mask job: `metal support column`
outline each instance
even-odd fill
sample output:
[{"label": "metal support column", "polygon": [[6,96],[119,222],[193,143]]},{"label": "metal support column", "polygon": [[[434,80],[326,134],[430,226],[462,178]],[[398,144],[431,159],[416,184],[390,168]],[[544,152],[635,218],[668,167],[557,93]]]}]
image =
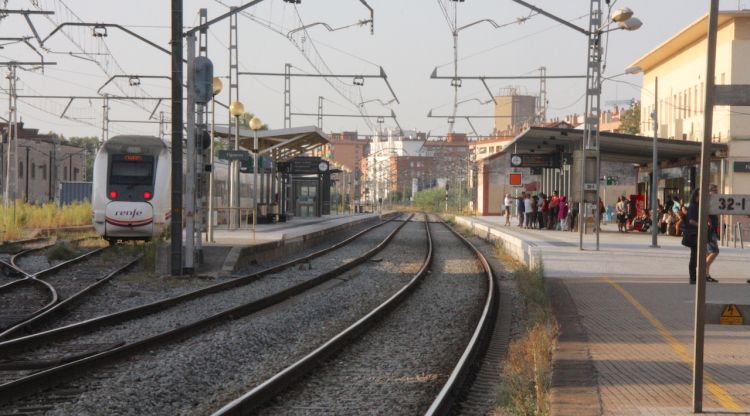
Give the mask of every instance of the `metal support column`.
[{"label": "metal support column", "polygon": [[320,96],[318,98],[318,104],[317,123],[317,127],[322,130],[323,128],[323,101],[324,97]]},{"label": "metal support column", "polygon": [[[584,117],[585,122],[581,162],[581,199],[579,207],[580,224],[584,225],[586,220],[586,203],[587,199],[593,203],[594,209],[593,225],[597,224],[599,216],[599,174],[600,170],[599,147],[599,137],[602,47],[600,43],[600,29],[602,22],[601,0],[591,0],[589,25],[588,30],[588,47],[586,99]],[[583,249],[583,225],[579,230],[579,249]],[[596,239],[596,249],[599,250],[599,227],[597,226]],[[586,190],[587,186],[595,188],[593,194]],[[590,163],[594,164],[593,169],[585,169]]]},{"label": "metal support column", "polygon": [[291,64],[286,63],[284,73],[284,128],[291,128]]},{"label": "metal support column", "polygon": [[170,229],[171,239],[170,268],[172,276],[178,276],[182,274],[182,159],[183,118],[182,114],[183,80],[182,66],[183,8],[182,0],[172,0],[171,5],[171,91],[172,107],[171,146],[172,153],[171,166],[171,212],[172,212]]},{"label": "metal support column", "polygon": [[196,39],[195,35],[190,35],[186,37],[187,47],[187,92],[186,121],[186,133],[187,137],[186,162],[185,205],[185,237],[184,272],[191,275],[194,271],[195,217],[195,146],[196,142],[195,137],[195,92],[194,88],[195,84],[194,70]]},{"label": "metal support column", "polygon": [[696,292],[695,296],[694,327],[693,374],[692,380],[693,386],[693,413],[702,413],[703,409],[704,363],[704,346],[706,302],[706,261],[708,233],[709,196],[711,147],[715,93],[715,75],[717,34],[719,7],[719,0],[711,0],[708,20],[707,41],[707,62],[705,83],[704,110],[704,131],[701,149],[700,189],[697,248]]},{"label": "metal support column", "polygon": [[[201,140],[195,140],[196,159],[194,161],[196,178],[195,182],[196,184],[195,235],[195,248],[197,256],[197,264],[203,263],[202,237],[207,217],[206,212],[206,175],[204,171],[204,167],[206,163],[206,157],[202,141],[206,128],[204,116],[208,105],[200,104],[197,107],[196,135]],[[198,31],[198,56],[207,57],[207,27]],[[199,18],[200,26],[204,26],[207,21],[207,9],[201,8],[199,11]]]},{"label": "metal support column", "polygon": [[[239,77],[238,70],[238,43],[237,14],[232,14],[229,18],[230,23],[229,44],[229,75],[228,104],[231,105],[234,100],[239,101],[238,81]],[[230,161],[228,175],[229,179],[230,203],[229,217],[230,228],[239,227],[240,216],[238,215],[240,203],[240,190],[239,167],[237,161]],[[235,124],[235,128],[239,129],[238,123],[233,122],[231,112],[228,115],[228,122],[231,132],[231,126]],[[238,136],[235,131],[235,142],[233,148],[235,150],[239,150]],[[229,9],[234,10],[235,6]]]},{"label": "metal support column", "polygon": [[655,77],[654,102],[654,108],[652,112],[653,126],[652,173],[651,197],[652,215],[652,239],[651,248],[659,248],[658,243],[658,238],[659,224],[658,220],[659,216],[657,199],[659,170],[658,161],[658,116],[657,112],[658,98],[658,77]]},{"label": "metal support column", "polygon": [[4,206],[8,207],[15,202],[17,195],[17,136],[15,127],[16,121],[16,110],[17,106],[16,99],[16,65],[10,65],[8,78],[9,82],[9,106],[8,129],[8,138],[6,170],[4,196]]},{"label": "metal support column", "polygon": [[538,109],[536,116],[538,125],[546,121],[546,114],[548,101],[547,94],[547,86],[546,67],[539,67],[540,75],[540,87]]},{"label": "metal support column", "polygon": [[107,94],[104,94],[102,102],[102,128],[101,141],[105,143],[108,139],[109,131],[109,119],[108,114],[110,109],[109,104],[109,98]]}]

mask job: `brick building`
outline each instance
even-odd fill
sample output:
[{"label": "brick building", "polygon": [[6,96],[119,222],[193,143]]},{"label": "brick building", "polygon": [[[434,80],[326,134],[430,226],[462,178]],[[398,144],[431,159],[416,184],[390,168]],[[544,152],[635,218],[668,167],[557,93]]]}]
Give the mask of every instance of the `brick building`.
[{"label": "brick building", "polygon": [[[16,170],[18,178],[17,199],[28,202],[39,203],[55,200],[59,191],[60,183],[64,181],[77,181],[92,180],[85,177],[85,166],[86,152],[84,148],[63,144],[54,134],[40,134],[38,129],[25,128],[22,122],[18,123],[17,164]],[[0,123],[0,131],[3,131],[0,162],[0,189],[5,189],[8,174],[7,170],[8,156],[7,123]]]}]

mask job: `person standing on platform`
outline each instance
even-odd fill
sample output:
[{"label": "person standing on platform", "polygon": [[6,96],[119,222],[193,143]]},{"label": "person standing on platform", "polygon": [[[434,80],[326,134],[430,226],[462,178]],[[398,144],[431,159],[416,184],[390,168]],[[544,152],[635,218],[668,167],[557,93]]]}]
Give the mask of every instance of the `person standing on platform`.
[{"label": "person standing on platform", "polygon": [[625,226],[625,208],[624,197],[620,196],[622,197],[618,197],[617,202],[615,206],[616,217],[617,217],[618,232],[624,232]]},{"label": "person standing on platform", "polygon": [[[712,264],[719,255],[719,220],[718,215],[709,215],[708,220],[708,232],[707,247],[706,270],[706,280],[709,282],[718,282],[718,280],[711,277],[710,272],[710,268]],[[708,192],[712,195],[717,194],[719,188],[715,185],[711,185]]]},{"label": "person standing on platform", "polygon": [[[699,188],[696,188],[691,195],[688,208],[683,222],[682,231],[683,235],[682,244],[690,248],[689,275],[689,280],[690,284],[696,284],[697,248],[697,238],[699,222],[699,197],[700,193]],[[712,278],[707,274],[705,278],[709,282],[718,282],[718,280]],[[711,233],[709,229],[709,246],[711,239]],[[709,250],[709,257],[711,256]],[[716,249],[718,250],[718,245]]]},{"label": "person standing on platform", "polygon": [[557,223],[558,208],[559,202],[559,195],[558,191],[553,191],[553,195],[550,199],[549,206],[549,212],[547,228],[551,230],[555,230]]},{"label": "person standing on platform", "polygon": [[510,220],[511,210],[512,198],[510,194],[511,193],[507,193],[504,198],[504,203],[503,208],[504,206],[503,214],[505,217],[505,226],[510,226]]},{"label": "person standing on platform", "polygon": [[558,213],[557,217],[559,225],[559,229],[563,231],[567,231],[567,226],[566,219],[568,214],[568,210],[567,197],[562,195],[559,200],[558,207]]},{"label": "person standing on platform", "polygon": [[535,214],[533,210],[533,201],[530,193],[526,195],[524,200],[525,216],[525,224],[524,228],[531,228],[531,221]]},{"label": "person standing on platform", "polygon": [[549,199],[547,195],[543,193],[540,194],[539,209],[539,230],[544,229],[548,220],[549,203]]},{"label": "person standing on platform", "polygon": [[517,200],[517,205],[518,225],[519,227],[523,227],[524,223],[525,205],[525,192],[522,192],[520,196],[516,198]]}]

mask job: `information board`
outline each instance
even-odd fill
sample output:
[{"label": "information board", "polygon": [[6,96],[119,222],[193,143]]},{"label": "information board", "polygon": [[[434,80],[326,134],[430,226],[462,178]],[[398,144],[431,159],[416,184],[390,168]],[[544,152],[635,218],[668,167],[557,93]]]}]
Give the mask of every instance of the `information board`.
[{"label": "information board", "polygon": [[219,150],[217,155],[219,159],[231,161],[245,161],[250,159],[249,151],[243,150]]},{"label": "information board", "polygon": [[512,167],[551,168],[560,168],[560,157],[556,154],[544,154],[528,153],[522,154],[512,154],[510,159]]}]

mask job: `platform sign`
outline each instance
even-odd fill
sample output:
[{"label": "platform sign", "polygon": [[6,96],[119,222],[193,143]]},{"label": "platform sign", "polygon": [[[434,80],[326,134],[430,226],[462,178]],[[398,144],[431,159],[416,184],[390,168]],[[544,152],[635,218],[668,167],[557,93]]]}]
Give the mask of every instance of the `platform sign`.
[{"label": "platform sign", "polygon": [[545,154],[527,153],[525,154],[512,154],[510,159],[512,167],[550,168],[561,168],[560,157],[558,154]]},{"label": "platform sign", "polygon": [[735,304],[729,304],[724,306],[724,308],[720,317],[720,324],[727,325],[743,325],[743,318],[741,313]]},{"label": "platform sign", "polygon": [[715,215],[750,215],[750,195],[716,194],[718,195],[711,195],[710,206],[709,213]]},{"label": "platform sign", "polygon": [[738,172],[749,173],[750,171],[750,161],[735,161],[733,167],[734,172]]},{"label": "platform sign", "polygon": [[521,173],[510,173],[509,176],[509,185],[512,186],[517,187],[523,186],[522,180],[523,176]]},{"label": "platform sign", "polygon": [[250,157],[249,152],[245,150],[219,150],[217,157],[220,159],[231,161],[247,161]]},{"label": "platform sign", "polygon": [[597,184],[593,183],[584,183],[584,191],[595,191],[597,186]]}]

